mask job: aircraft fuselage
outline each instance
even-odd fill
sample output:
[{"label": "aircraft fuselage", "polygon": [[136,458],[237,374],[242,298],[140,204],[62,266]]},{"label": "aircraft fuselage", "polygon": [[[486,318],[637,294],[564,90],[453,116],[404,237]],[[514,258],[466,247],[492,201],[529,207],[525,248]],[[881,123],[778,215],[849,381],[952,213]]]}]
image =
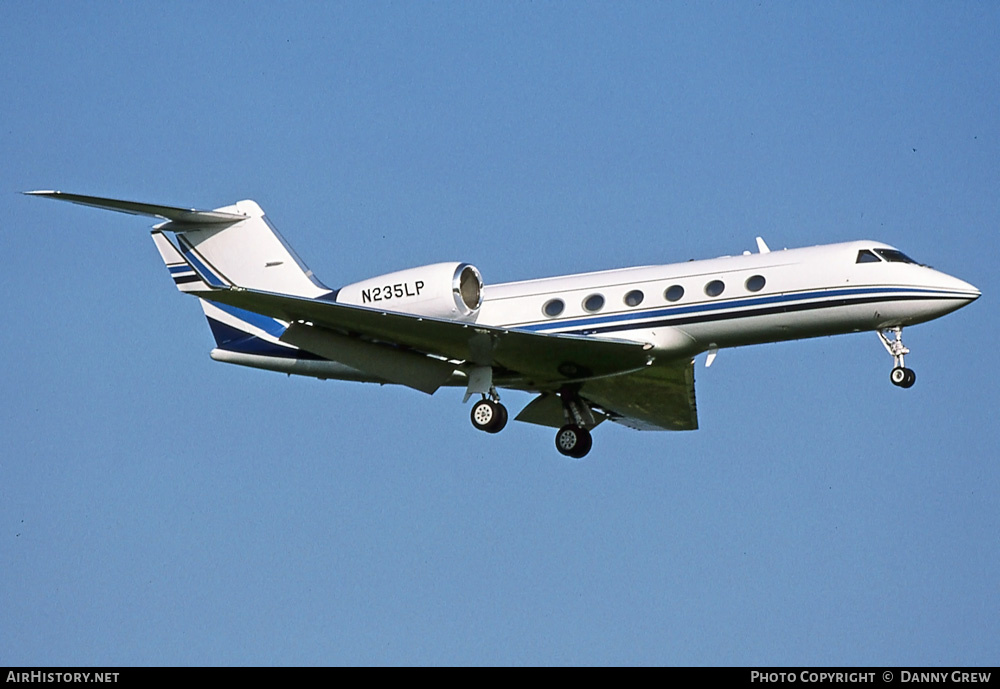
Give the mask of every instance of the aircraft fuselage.
[{"label": "aircraft fuselage", "polygon": [[684,263],[622,269],[486,286],[478,323],[545,332],[658,342],[677,354],[693,354],[714,347],[730,347],[914,325],[942,316],[978,298],[980,292],[970,284],[929,267],[902,260],[886,260],[874,252],[878,250],[894,258],[902,255],[890,246],[872,240],[690,261]]}]

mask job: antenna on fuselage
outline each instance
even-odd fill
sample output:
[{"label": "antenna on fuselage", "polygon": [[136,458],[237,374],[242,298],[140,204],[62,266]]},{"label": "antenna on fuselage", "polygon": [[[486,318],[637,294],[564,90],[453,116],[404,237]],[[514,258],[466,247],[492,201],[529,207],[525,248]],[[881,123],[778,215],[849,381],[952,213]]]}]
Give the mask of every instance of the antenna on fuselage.
[{"label": "antenna on fuselage", "polygon": [[756,237],[756,242],[758,249],[759,253],[763,254],[770,253],[770,250],[761,236]]}]

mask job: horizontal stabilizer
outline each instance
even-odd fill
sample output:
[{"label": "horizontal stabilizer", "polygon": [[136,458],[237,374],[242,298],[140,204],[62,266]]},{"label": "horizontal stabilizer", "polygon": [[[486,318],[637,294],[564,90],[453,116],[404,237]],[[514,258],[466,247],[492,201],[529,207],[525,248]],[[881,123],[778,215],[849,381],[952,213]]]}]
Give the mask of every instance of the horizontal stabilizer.
[{"label": "horizontal stabilizer", "polygon": [[42,190],[25,192],[24,194],[60,200],[93,207],[137,215],[143,215],[171,221],[181,224],[230,224],[246,219],[247,215],[209,210],[186,209],[180,207],[164,206],[137,202],[53,191]]}]

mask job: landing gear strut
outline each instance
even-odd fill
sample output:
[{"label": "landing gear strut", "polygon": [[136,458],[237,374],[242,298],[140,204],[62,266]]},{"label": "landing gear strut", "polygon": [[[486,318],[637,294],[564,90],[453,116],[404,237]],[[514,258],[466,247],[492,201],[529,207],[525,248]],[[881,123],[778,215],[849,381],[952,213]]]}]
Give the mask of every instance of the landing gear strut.
[{"label": "landing gear strut", "polygon": [[567,424],[560,428],[556,435],[555,444],[558,451],[565,456],[579,459],[588,454],[593,444],[592,437],[588,428],[596,425],[592,410],[586,402],[577,396],[574,390],[563,390],[560,394],[563,404]]},{"label": "landing gear strut", "polygon": [[[886,349],[893,358],[895,365],[890,374],[890,379],[893,384],[902,388],[912,387],[916,379],[916,375],[913,370],[905,367],[904,362],[904,355],[911,352],[902,343],[902,327],[898,327],[877,331],[878,336]],[[894,335],[892,338],[888,337],[890,333]]]},{"label": "landing gear strut", "polygon": [[490,389],[489,398],[484,394],[482,399],[473,405],[471,413],[471,421],[475,428],[490,433],[497,433],[505,427],[508,420],[508,413],[506,408],[499,400],[499,396],[494,388]]}]

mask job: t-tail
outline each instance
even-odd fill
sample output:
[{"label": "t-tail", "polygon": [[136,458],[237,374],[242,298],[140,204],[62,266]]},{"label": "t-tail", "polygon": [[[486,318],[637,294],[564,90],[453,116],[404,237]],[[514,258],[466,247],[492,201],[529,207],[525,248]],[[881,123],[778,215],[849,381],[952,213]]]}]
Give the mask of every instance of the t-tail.
[{"label": "t-tail", "polygon": [[[235,286],[314,299],[334,299],[336,294],[317,279],[268,221],[259,205],[251,199],[213,210],[197,210],[50,191],[36,191],[25,193],[115,211],[159,218],[165,221],[152,228],[152,239],[175,285],[182,292],[196,294]],[[310,361],[318,358],[278,340],[287,328],[287,323],[238,308],[199,299],[217,345],[213,358],[274,369],[274,358],[286,360],[288,367],[295,361]],[[173,241],[166,233],[174,234]]]}]

